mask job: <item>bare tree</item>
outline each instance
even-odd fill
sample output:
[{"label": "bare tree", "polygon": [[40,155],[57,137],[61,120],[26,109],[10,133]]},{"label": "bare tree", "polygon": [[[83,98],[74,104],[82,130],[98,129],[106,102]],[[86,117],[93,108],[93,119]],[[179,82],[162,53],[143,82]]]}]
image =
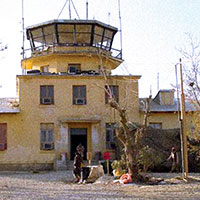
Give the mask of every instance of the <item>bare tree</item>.
[{"label": "bare tree", "polygon": [[[124,149],[124,153],[126,158],[126,164],[128,171],[128,172],[132,177],[134,182],[143,182],[147,179],[142,175],[140,174],[139,165],[139,161],[138,163],[140,149],[142,148],[142,138],[144,137],[147,127],[147,119],[149,115],[149,101],[147,101],[147,109],[144,116],[144,120],[143,125],[140,125],[136,123],[131,122],[128,118],[127,115],[128,110],[129,112],[129,107],[126,102],[125,106],[119,104],[116,100],[109,85],[109,78],[103,70],[102,72],[104,75],[106,82],[106,86],[105,90],[107,94],[109,97],[109,102],[110,107],[116,110],[118,114],[120,119],[120,123],[119,127],[116,132],[116,136],[117,138],[121,143]],[[134,112],[134,110],[131,111]]]},{"label": "bare tree", "polygon": [[200,41],[197,41],[199,40],[193,38],[191,34],[188,33],[186,34],[187,38],[186,43],[183,48],[179,49],[180,52],[183,58],[184,81],[185,85],[185,93],[188,101],[189,100],[193,104],[196,110],[195,113],[192,113],[192,129],[191,129],[187,131],[187,135],[189,138],[189,147],[190,151],[189,154],[195,154],[197,159],[198,156],[199,158],[199,145],[197,149],[196,143],[199,143],[200,138],[199,134],[200,128],[200,124],[199,120],[200,114]]},{"label": "bare tree", "polygon": [[200,68],[199,70],[200,64],[200,42],[196,40],[195,41],[191,35],[191,34],[187,33],[186,35],[187,37],[186,43],[179,51],[181,54],[183,58],[184,78],[186,94],[186,97],[192,101],[199,109],[200,105]]}]

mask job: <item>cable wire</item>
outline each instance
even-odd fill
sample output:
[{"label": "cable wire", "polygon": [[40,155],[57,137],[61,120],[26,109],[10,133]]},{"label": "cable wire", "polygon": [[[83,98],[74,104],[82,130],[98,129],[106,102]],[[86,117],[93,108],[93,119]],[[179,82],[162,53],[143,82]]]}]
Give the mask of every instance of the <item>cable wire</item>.
[{"label": "cable wire", "polygon": [[57,19],[59,18],[63,11],[68,1],[69,0],[66,0],[66,1],[62,9],[61,10],[61,11],[58,16]]},{"label": "cable wire", "polygon": [[77,16],[78,16],[78,19],[80,19],[79,15],[76,9],[72,0],[71,0],[72,4]]}]

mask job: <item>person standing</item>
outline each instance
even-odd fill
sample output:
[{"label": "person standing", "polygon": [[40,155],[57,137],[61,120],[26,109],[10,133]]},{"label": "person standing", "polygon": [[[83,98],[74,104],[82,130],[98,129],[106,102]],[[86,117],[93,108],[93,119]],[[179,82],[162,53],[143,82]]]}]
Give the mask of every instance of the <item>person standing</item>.
[{"label": "person standing", "polygon": [[170,159],[172,160],[172,165],[170,173],[171,172],[178,172],[179,170],[178,171],[179,158],[178,153],[175,148],[174,146],[173,148],[172,146],[170,155],[167,160],[171,160]]},{"label": "person standing", "polygon": [[77,150],[75,154],[74,161],[74,169],[73,171],[76,178],[75,182],[77,183],[81,181],[81,177],[82,167],[84,166],[83,157],[84,147],[80,144],[79,144],[76,149]]}]

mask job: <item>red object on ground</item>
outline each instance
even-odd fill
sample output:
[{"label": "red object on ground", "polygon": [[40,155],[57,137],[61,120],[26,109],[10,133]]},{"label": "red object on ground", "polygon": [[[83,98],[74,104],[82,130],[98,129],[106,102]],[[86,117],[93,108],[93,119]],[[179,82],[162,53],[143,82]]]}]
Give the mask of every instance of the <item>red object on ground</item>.
[{"label": "red object on ground", "polygon": [[110,152],[105,152],[104,155],[104,160],[110,160]]},{"label": "red object on ground", "polygon": [[134,182],[132,180],[132,179],[131,175],[127,173],[128,174],[123,174],[120,178],[120,182],[125,184]]}]

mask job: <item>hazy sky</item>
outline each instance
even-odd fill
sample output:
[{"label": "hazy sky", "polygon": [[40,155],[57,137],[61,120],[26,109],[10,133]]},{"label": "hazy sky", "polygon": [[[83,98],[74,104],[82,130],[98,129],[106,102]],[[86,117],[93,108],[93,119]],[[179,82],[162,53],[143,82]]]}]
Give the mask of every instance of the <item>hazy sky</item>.
[{"label": "hazy sky", "polygon": [[[148,96],[150,92],[150,87],[152,87],[153,97],[157,92],[157,76],[159,72],[159,89],[171,89],[171,84],[175,84],[175,77],[174,66],[178,61],[180,56],[176,48],[180,48],[185,42],[186,37],[184,33],[190,33],[198,39],[200,30],[200,0],[121,0],[121,4],[123,56],[124,62],[115,73],[120,74],[124,74],[143,75],[139,82],[139,93],[140,97]],[[7,97],[16,96],[16,75],[21,73],[20,59],[23,57],[20,55],[22,43],[22,23],[21,25],[22,11],[21,0],[0,0],[0,41],[8,45],[8,49],[4,52],[0,52],[0,86],[0,97]],[[57,18],[66,0],[24,0],[24,9],[25,27],[42,22]],[[89,4],[89,19],[95,19],[119,28],[118,5],[118,0],[88,0]],[[75,6],[81,19],[85,19],[86,13],[85,5],[87,0],[72,0]],[[65,7],[59,19],[69,19],[68,7]],[[115,39],[115,44],[119,49],[119,33]],[[77,17],[72,9],[72,20]],[[26,48],[30,47],[28,46],[26,42]]]}]

